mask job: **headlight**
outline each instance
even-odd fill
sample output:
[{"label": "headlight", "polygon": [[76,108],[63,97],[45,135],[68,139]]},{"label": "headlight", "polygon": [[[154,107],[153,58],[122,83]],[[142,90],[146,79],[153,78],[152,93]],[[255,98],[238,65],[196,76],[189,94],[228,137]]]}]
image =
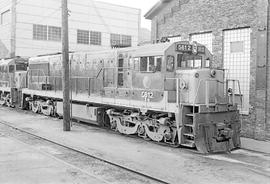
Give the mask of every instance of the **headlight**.
[{"label": "headlight", "polygon": [[182,90],[189,88],[187,87],[187,83],[183,80],[180,80],[179,88]]},{"label": "headlight", "polygon": [[211,70],[210,74],[212,78],[215,78],[216,76],[216,70]]}]

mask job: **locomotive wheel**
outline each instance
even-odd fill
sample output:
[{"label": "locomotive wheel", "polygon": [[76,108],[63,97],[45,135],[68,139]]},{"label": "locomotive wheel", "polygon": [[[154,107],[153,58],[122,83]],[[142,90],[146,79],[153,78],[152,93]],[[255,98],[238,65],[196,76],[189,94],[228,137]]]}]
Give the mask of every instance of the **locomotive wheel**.
[{"label": "locomotive wheel", "polygon": [[39,113],[39,108],[40,110],[39,104],[38,104],[34,102],[32,102],[31,108],[32,106],[32,111],[35,113]]},{"label": "locomotive wheel", "polygon": [[41,111],[44,115],[49,116],[51,116],[53,107],[49,105],[45,106],[41,106]]},{"label": "locomotive wheel", "polygon": [[141,124],[138,128],[138,136],[143,137],[145,137],[145,133],[146,133],[144,126]]},{"label": "locomotive wheel", "polygon": [[164,136],[165,140],[169,141],[173,138],[172,131],[171,133],[170,129],[165,129],[164,134]]},{"label": "locomotive wheel", "polygon": [[117,120],[116,119],[112,119],[110,123],[111,127],[111,129],[117,131]]},{"label": "locomotive wheel", "polygon": [[2,106],[6,105],[6,101],[3,99],[0,100],[0,105]]}]

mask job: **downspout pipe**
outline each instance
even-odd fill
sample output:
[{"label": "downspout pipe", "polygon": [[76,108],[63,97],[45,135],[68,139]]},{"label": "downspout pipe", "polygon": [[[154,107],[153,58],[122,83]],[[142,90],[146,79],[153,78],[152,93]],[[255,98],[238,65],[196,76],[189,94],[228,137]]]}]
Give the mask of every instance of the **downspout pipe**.
[{"label": "downspout pipe", "polygon": [[270,125],[268,125],[268,110],[270,110],[269,108],[270,106],[269,99],[270,101],[270,93],[268,92],[270,85],[270,75],[269,77],[270,71],[270,0],[268,0],[267,11],[267,49],[266,56],[267,60],[266,61],[266,91],[265,114],[265,128],[267,129],[268,126],[270,127]]}]

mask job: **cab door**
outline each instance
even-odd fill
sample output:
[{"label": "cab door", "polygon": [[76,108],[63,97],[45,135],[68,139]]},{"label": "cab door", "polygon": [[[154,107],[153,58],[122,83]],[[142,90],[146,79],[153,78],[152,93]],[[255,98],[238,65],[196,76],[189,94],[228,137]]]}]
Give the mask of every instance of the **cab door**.
[{"label": "cab door", "polygon": [[117,70],[118,75],[117,80],[117,86],[118,88],[122,88],[124,85],[124,59],[121,54],[118,59],[118,70],[117,68],[118,72]]}]

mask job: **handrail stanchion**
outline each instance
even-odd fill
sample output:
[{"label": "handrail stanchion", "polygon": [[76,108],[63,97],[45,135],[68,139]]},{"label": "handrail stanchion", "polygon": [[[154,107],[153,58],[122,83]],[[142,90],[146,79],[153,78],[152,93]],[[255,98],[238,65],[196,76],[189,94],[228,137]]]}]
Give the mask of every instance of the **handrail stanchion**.
[{"label": "handrail stanchion", "polygon": [[226,95],[226,102],[230,103],[229,102],[229,97],[228,86],[229,80],[227,78],[226,83],[225,93]]},{"label": "handrail stanchion", "polygon": [[[219,99],[219,82],[218,81],[214,81],[216,82],[216,92]],[[217,103],[219,103],[218,100],[217,98]]]},{"label": "handrail stanchion", "polygon": [[235,104],[235,80],[232,80],[233,82],[232,97],[232,102],[234,106]]},{"label": "handrail stanchion", "polygon": [[207,79],[205,82],[205,103],[208,108],[209,106],[209,82]]},{"label": "handrail stanchion", "polygon": [[47,77],[48,76],[45,76],[45,86],[47,92],[48,90]]},{"label": "handrail stanchion", "polygon": [[37,83],[39,87],[39,75],[40,75],[38,70],[38,80]]},{"label": "handrail stanchion", "polygon": [[241,106],[241,111],[243,107],[242,91],[241,93],[240,82],[241,81],[237,80],[239,92],[240,96]]},{"label": "handrail stanchion", "polygon": [[90,89],[91,81],[90,77],[88,77],[88,96],[90,96]]},{"label": "handrail stanchion", "polygon": [[78,83],[78,80],[77,82],[78,78],[77,77],[73,78],[75,79],[75,93],[77,96],[78,90],[78,85],[77,87]]},{"label": "handrail stanchion", "polygon": [[53,79],[54,83],[54,90],[56,93],[56,79],[55,75]]},{"label": "handrail stanchion", "polygon": [[176,92],[176,96],[177,94],[176,99],[177,104],[178,106],[180,102],[179,101],[179,80],[177,77],[176,82],[176,89],[177,87]]}]

